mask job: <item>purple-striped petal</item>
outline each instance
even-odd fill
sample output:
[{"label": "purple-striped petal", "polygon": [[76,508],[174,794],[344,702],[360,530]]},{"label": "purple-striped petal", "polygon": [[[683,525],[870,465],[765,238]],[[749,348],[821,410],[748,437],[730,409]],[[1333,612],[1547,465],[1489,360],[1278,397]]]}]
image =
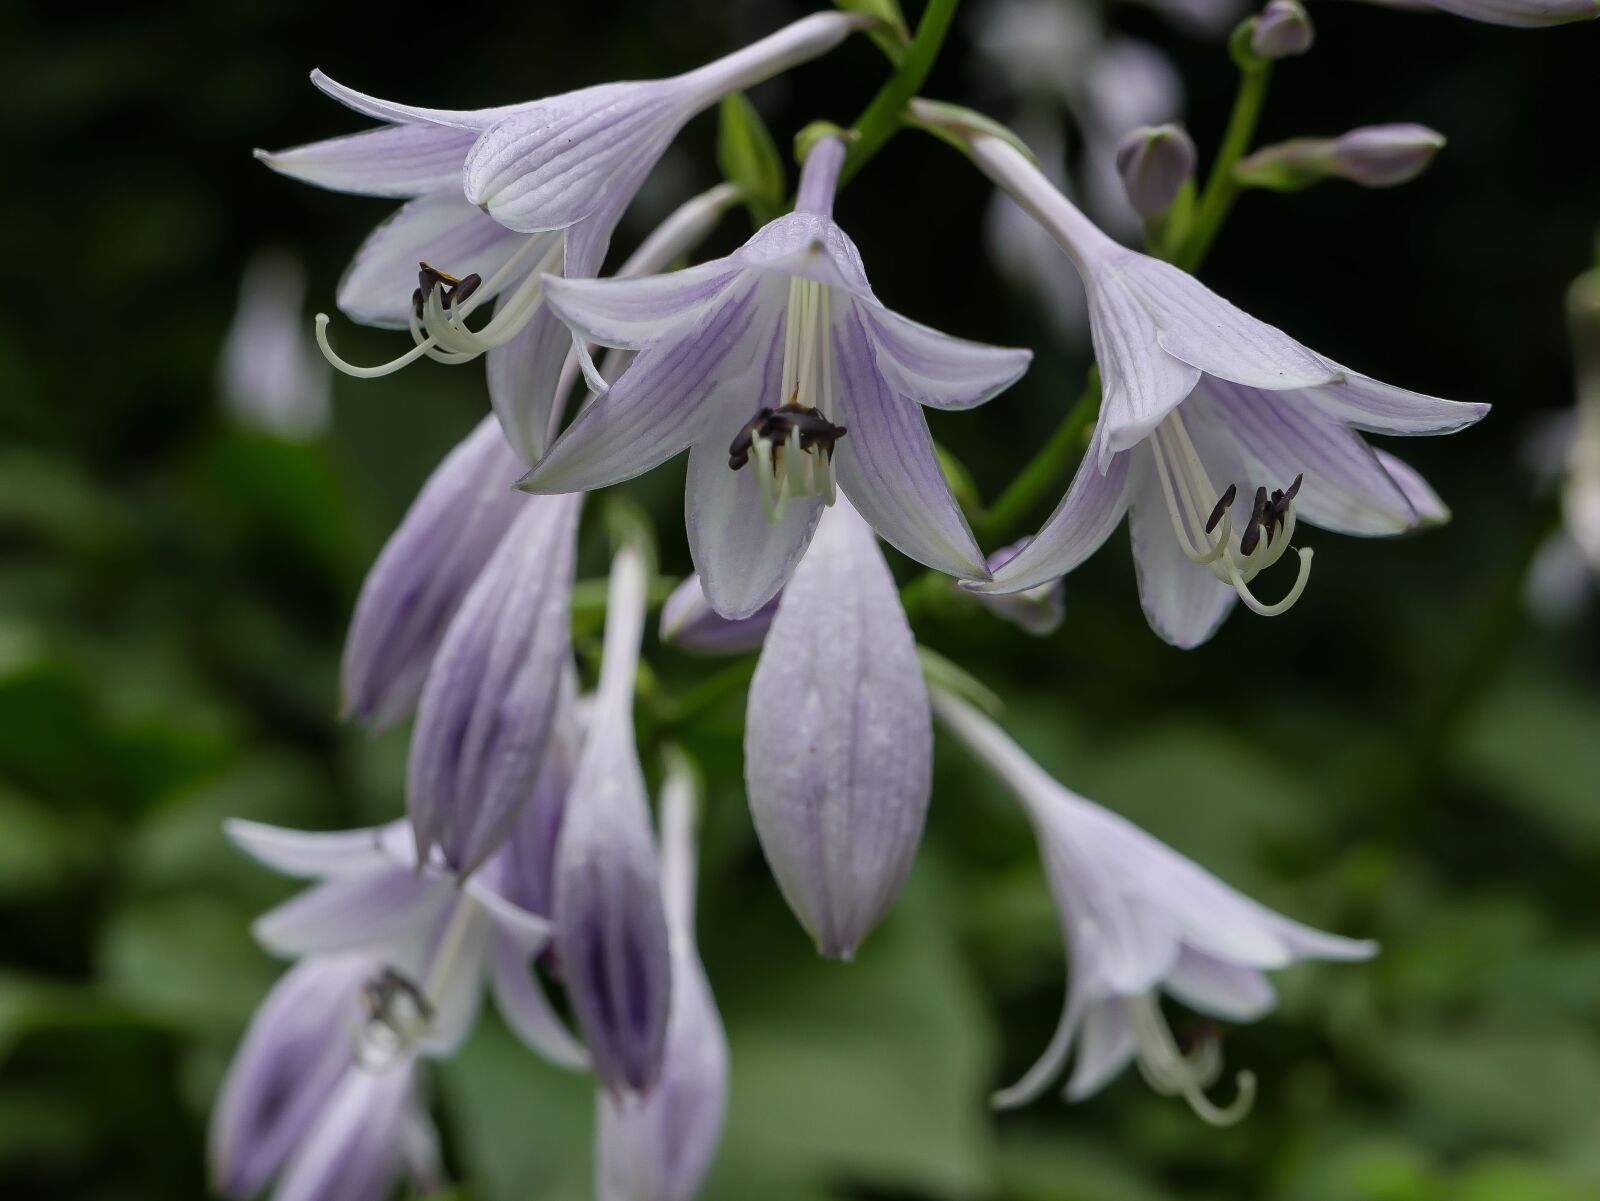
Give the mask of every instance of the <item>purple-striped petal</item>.
[{"label": "purple-striped petal", "polygon": [[868,525],[841,500],[826,514],[809,549],[785,589],[751,684],[745,733],[745,775],[752,815],[766,858],[792,910],[826,956],[848,959],[893,903],[910,869],[921,835],[931,787],[931,718],[916,647],[887,564]]},{"label": "purple-striped petal", "polygon": [[830,217],[811,212],[793,212],[763,225],[730,259],[744,266],[778,275],[812,280],[860,299],[874,301],[859,250],[855,244]]},{"label": "purple-striped petal", "polygon": [[1105,469],[1113,453],[1129,449],[1148,435],[1160,421],[1188,396],[1201,376],[1199,369],[1160,349],[1160,329],[1141,299],[1117,279],[1093,275],[1086,277],[1089,299],[1091,335],[1102,378],[1100,422],[1104,430],[1098,466]]},{"label": "purple-striped petal", "polygon": [[403,866],[378,872],[330,880],[305,891],[258,918],[251,931],[267,950],[290,957],[399,943],[430,924],[449,901],[451,886]]},{"label": "purple-striped petal", "polygon": [[306,183],[333,190],[365,195],[406,198],[447,190],[459,198],[462,164],[477,135],[469,131],[428,124],[393,125],[273,152],[257,151],[255,156],[273,170]]},{"label": "purple-striped petal", "polygon": [[593,279],[567,279],[545,276],[545,290],[548,306],[574,331],[605,346],[641,349],[681,335],[683,328],[692,326],[739,276],[741,267],[726,258],[671,273],[633,278]]},{"label": "purple-striped petal", "polygon": [[959,578],[985,578],[987,574],[981,552],[942,472],[924,416],[914,400],[898,393],[879,370],[870,331],[858,305],[838,317],[833,325],[841,402],[841,417],[849,432],[836,444],[835,461],[840,485],[862,517],[888,542],[916,561]]},{"label": "purple-striped petal", "polygon": [[769,601],[748,618],[731,621],[717,613],[706,597],[698,573],[691,573],[670,595],[661,610],[659,636],[662,642],[690,652],[714,655],[741,654],[759,649],[777,609],[777,599]]},{"label": "purple-striped petal", "polygon": [[285,875],[306,878],[335,878],[364,874],[394,866],[395,862],[384,845],[388,840],[388,827],[324,832],[312,832],[272,826],[240,819],[230,819],[224,822],[224,831],[231,841],[259,862]]},{"label": "purple-striped petal", "polygon": [[870,326],[880,371],[889,379],[898,394],[936,409],[957,410],[972,408],[994,397],[1020,379],[1031,361],[1032,351],[991,346],[955,338],[883,309],[867,309],[862,313]]},{"label": "purple-striped petal", "polygon": [[525,105],[508,105],[475,110],[452,110],[409,105],[381,99],[358,91],[334,80],[318,68],[311,73],[311,83],[325,94],[354,111],[379,121],[398,124],[421,123],[437,125],[459,130],[480,131]]},{"label": "purple-striped petal", "polygon": [[1411,391],[1341,368],[1346,373],[1339,383],[1307,389],[1304,397],[1331,419],[1348,423],[1356,428],[1373,432],[1400,435],[1447,434],[1462,430],[1482,419],[1490,410],[1487,404],[1451,401]]},{"label": "purple-striped petal", "polygon": [[1164,640],[1185,650],[1203,644],[1214,634],[1238,598],[1234,589],[1218,580],[1208,568],[1193,563],[1180,548],[1149,451],[1140,451],[1142,475],[1131,506],[1129,525],[1140,600],[1150,626]]},{"label": "purple-striped petal", "polygon": [[448,864],[464,875],[476,869],[501,843],[534,786],[561,695],[563,674],[570,657],[570,607],[581,495],[530,499],[461,605],[435,657],[419,705],[409,761],[407,803],[423,860],[436,842]]},{"label": "purple-striped petal", "polygon": [[414,1104],[414,1062],[408,1060],[378,1071],[348,1070],[303,1144],[294,1155],[273,1195],[273,1201],[383,1201],[398,1180],[403,1166],[401,1139],[408,1107]]},{"label": "purple-striped petal", "polygon": [[1448,507],[1424,478],[1411,467],[1395,456],[1383,450],[1374,450],[1377,460],[1406,498],[1417,516],[1417,524],[1423,528],[1448,523],[1452,517]]},{"label": "purple-striped petal", "polygon": [[588,1067],[589,1055],[556,1014],[537,978],[528,953],[513,940],[502,935],[495,938],[491,950],[491,977],[496,1004],[504,1021],[523,1043],[550,1062],[575,1071]]},{"label": "purple-striped petal", "polygon": [[554,406],[561,391],[558,385],[572,341],[565,327],[547,308],[540,307],[510,342],[490,349],[485,356],[490,403],[508,440],[526,463],[536,463],[546,451]]},{"label": "purple-striped petal", "polygon": [[436,649],[460,603],[527,500],[512,487],[521,467],[493,417],[484,419],[435,469],[369,572],[358,598],[344,650],[342,675],[343,711],[382,728],[408,713],[419,697]]}]

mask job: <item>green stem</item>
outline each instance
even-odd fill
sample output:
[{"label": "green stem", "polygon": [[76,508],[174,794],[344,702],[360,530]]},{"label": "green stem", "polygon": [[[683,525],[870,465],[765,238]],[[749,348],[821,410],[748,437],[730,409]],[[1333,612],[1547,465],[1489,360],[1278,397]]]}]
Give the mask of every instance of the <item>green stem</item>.
[{"label": "green stem", "polygon": [[1098,367],[1091,367],[1082,393],[1052,435],[980,519],[979,528],[987,543],[1003,542],[1045,495],[1057,488],[1060,477],[1082,456],[1088,434],[1097,413],[1100,397],[1100,380]]},{"label": "green stem", "polygon": [[666,706],[661,718],[661,725],[667,729],[676,729],[690,723],[725,699],[736,694],[747,687],[755,671],[756,659],[750,656],[724,669],[695,685]]},{"label": "green stem", "polygon": [[1221,147],[1213,164],[1194,216],[1181,243],[1170,256],[1175,264],[1191,272],[1199,266],[1218,234],[1240,190],[1233,169],[1249,150],[1263,109],[1271,74],[1270,63],[1256,62],[1242,66],[1240,84]]},{"label": "green stem", "polygon": [[897,69],[874,97],[855,123],[840,181],[841,186],[865,165],[900,128],[909,102],[919,91],[936,61],[960,0],[929,0],[911,43]]}]

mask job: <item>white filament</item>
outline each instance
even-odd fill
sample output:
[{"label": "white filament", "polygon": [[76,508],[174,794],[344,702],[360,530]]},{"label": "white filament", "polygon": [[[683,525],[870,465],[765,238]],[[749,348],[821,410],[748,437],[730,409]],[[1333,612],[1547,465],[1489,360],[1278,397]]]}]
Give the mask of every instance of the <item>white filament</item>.
[{"label": "white filament", "polygon": [[1209,1124],[1220,1127],[1234,1124],[1243,1118],[1252,1107],[1256,1092],[1256,1080],[1253,1073],[1243,1070],[1236,1075],[1237,1095],[1228,1106],[1218,1107],[1204,1093],[1220,1077],[1222,1066],[1220,1049],[1214,1039],[1206,1039],[1188,1056],[1178,1047],[1155,999],[1147,994],[1123,999],[1135,1043],[1138,1069],[1151,1088],[1165,1096],[1182,1096],[1198,1116]]},{"label": "white filament", "polygon": [[[787,404],[814,409],[832,423],[836,414],[829,288],[817,282],[796,277],[791,279],[785,318],[784,350],[777,408]],[[831,506],[838,495],[831,448],[802,449],[800,431],[791,428],[783,440],[775,442],[758,431],[752,435],[752,453],[756,462],[757,482],[767,519],[774,524],[784,516],[791,498],[819,495]]]}]

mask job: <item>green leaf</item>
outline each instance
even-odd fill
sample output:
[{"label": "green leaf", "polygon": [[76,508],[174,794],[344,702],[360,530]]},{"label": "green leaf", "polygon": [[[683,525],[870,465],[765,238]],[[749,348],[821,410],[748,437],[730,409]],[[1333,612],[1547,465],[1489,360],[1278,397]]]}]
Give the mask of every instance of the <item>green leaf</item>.
[{"label": "green leaf", "polygon": [[776,144],[761,117],[741,92],[724,97],[720,109],[720,125],[717,154],[719,167],[726,179],[740,189],[755,224],[763,225],[783,212],[786,176]]}]

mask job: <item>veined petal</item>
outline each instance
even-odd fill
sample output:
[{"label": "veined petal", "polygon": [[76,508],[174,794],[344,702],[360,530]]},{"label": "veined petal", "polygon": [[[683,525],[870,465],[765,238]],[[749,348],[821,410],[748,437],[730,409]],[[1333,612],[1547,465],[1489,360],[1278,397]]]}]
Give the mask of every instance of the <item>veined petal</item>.
[{"label": "veined petal", "polygon": [[1375,449],[1374,453],[1379,463],[1404,495],[1417,515],[1419,524],[1424,527],[1448,523],[1451,518],[1451,511],[1425,479],[1406,463],[1386,451]]},{"label": "veined petal", "polygon": [[285,875],[307,878],[333,878],[355,876],[396,866],[384,847],[385,828],[323,832],[312,832],[272,826],[242,819],[227,819],[223,830],[234,844],[263,864]]},{"label": "veined petal", "polygon": [[1070,976],[1060,1018],[1044,1051],[1022,1077],[1010,1086],[995,1092],[991,1098],[991,1105],[998,1109],[1014,1108],[1027,1104],[1042,1094],[1062,1073],[1076,1039],[1086,1008],[1091,1004],[1079,980]]},{"label": "veined petal", "polygon": [[491,951],[492,984],[497,1007],[506,1023],[525,1045],[556,1065],[580,1071],[589,1065],[589,1055],[556,1014],[538,981],[527,952],[508,937],[496,936]]},{"label": "veined petal", "polygon": [[[555,442],[548,453],[518,485],[528,492],[566,492],[604,487],[638,475],[677,454],[707,432],[707,417],[720,410],[720,397],[748,391],[752,373],[761,370],[772,345],[778,312],[763,289],[754,286],[728,292],[690,329],[677,338],[642,352],[614,387],[584,410]],[[744,417],[725,434],[730,442]]]},{"label": "veined petal", "polygon": [[883,309],[866,309],[865,314],[876,349],[879,368],[894,384],[897,392],[923,405],[944,410],[969,409],[985,402],[1015,383],[1026,371],[1033,355],[1029,350],[997,347],[955,338]]},{"label": "veined petal", "polygon": [[1066,1099],[1076,1102],[1084,1100],[1099,1091],[1124,1068],[1134,1056],[1136,1045],[1121,998],[1110,998],[1088,1006],[1081,1031],[1074,1068],[1065,1090]]},{"label": "veined petal", "polygon": [[835,459],[840,485],[858,511],[881,536],[912,559],[954,576],[979,580],[988,576],[983,557],[937,460],[925,418],[913,399],[898,394],[878,368],[871,334],[857,304],[839,315],[833,325],[841,403],[840,414],[849,432],[836,444]]},{"label": "veined petal", "polygon": [[983,592],[1019,592],[1057,578],[1073,570],[1101,546],[1128,509],[1130,452],[1113,455],[1102,470],[1100,449],[1104,443],[1104,426],[1098,429],[1063,500],[1030,542],[994,571],[992,581],[972,586]]},{"label": "veined petal", "polygon": [[704,593],[699,575],[692,573],[677,586],[662,606],[659,633],[662,642],[690,652],[706,654],[741,654],[759,649],[778,607],[775,597],[749,617],[735,621],[724,618],[712,608]]},{"label": "veined petal", "polygon": [[545,307],[540,308],[510,342],[490,349],[485,356],[490,402],[506,437],[526,463],[536,463],[547,448],[552,412],[560,391],[558,385],[572,341],[564,325]]},{"label": "veined petal", "polygon": [[293,1156],[273,1195],[273,1201],[382,1201],[397,1180],[402,1166],[400,1139],[408,1106],[412,1102],[414,1066],[410,1060],[381,1071],[349,1070],[312,1128],[310,1137]]},{"label": "veined petal", "polygon": [[256,151],[256,157],[274,171],[315,186],[356,194],[402,198],[448,190],[458,198],[462,163],[476,135],[469,131],[428,124],[393,125],[273,152]]},{"label": "veined petal", "polygon": [[1330,418],[1373,432],[1401,435],[1442,434],[1457,432],[1481,420],[1490,410],[1487,404],[1450,401],[1407,390],[1340,368],[1345,377],[1337,383],[1308,389],[1305,397]]},{"label": "veined petal", "polygon": [[454,1055],[471,1032],[481,1006],[486,976],[487,958],[493,926],[486,911],[475,899],[456,890],[448,899],[437,920],[429,950],[427,979],[432,1012],[425,1036],[417,1043],[420,1055],[444,1060]]},{"label": "veined petal", "polygon": [[420,262],[426,261],[446,272],[463,276],[476,271],[486,282],[526,243],[527,237],[509,232],[453,192],[442,192],[420,197],[399,209],[364,240],[340,283],[336,300],[341,310],[354,321],[380,326],[405,328],[412,309]]},{"label": "veined petal", "polygon": [[359,876],[334,879],[307,890],[258,918],[251,929],[259,942],[274,953],[292,956],[340,951],[397,942],[433,921],[449,900],[450,886],[401,866]]},{"label": "veined petal", "polygon": [[1207,568],[1193,563],[1180,548],[1148,448],[1135,452],[1139,457],[1139,480],[1134,490],[1130,516],[1130,532],[1141,604],[1151,628],[1164,640],[1181,649],[1191,649],[1209,640],[1238,599],[1235,590],[1219,581]]},{"label": "veined petal", "polygon": [[480,131],[524,105],[508,105],[475,110],[451,110],[408,105],[371,96],[339,83],[317,68],[311,74],[311,83],[325,94],[357,112],[385,123],[427,123],[461,130]]},{"label": "veined petal", "polygon": [[1131,448],[1146,437],[1162,419],[1187,397],[1200,378],[1200,369],[1161,349],[1157,324],[1141,298],[1117,279],[1092,275],[1087,278],[1091,333],[1103,381],[1099,423],[1105,428],[1099,451],[1099,467],[1106,468],[1112,454]]},{"label": "veined petal", "polygon": [[1219,1019],[1234,1022],[1254,1022],[1269,1013],[1276,1004],[1275,991],[1261,970],[1230,963],[1185,947],[1176,966],[1165,981],[1166,990],[1190,1008]]},{"label": "veined petal", "polygon": [[842,291],[857,298],[875,302],[858,248],[843,230],[828,217],[812,212],[795,212],[775,219],[756,232],[730,259],[740,265],[784,276],[808,279]]},{"label": "veined petal", "polygon": [[741,267],[724,258],[684,270],[635,278],[577,279],[546,276],[544,281],[547,304],[572,330],[601,345],[639,350],[677,336],[700,320],[711,305],[718,302],[740,273]]}]

